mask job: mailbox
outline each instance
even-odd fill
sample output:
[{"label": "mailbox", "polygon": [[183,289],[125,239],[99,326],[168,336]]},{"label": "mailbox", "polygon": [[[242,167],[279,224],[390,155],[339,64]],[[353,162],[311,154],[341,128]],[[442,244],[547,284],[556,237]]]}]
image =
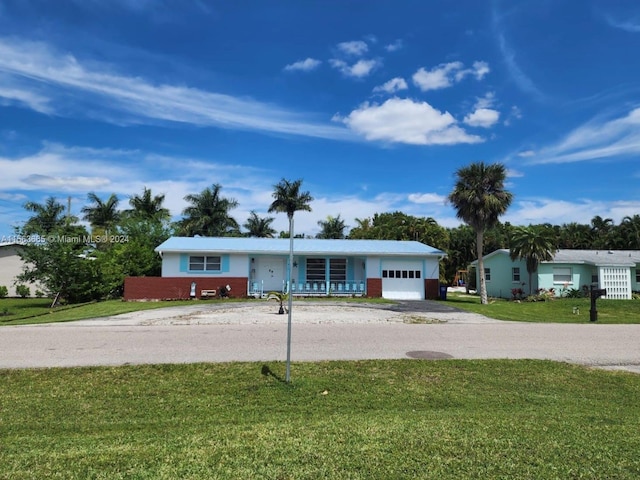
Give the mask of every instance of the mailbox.
[{"label": "mailbox", "polygon": [[590,311],[590,321],[597,321],[597,315],[596,302],[597,298],[602,296],[606,296],[607,292],[606,289],[597,289],[592,285],[590,289],[591,306]]}]

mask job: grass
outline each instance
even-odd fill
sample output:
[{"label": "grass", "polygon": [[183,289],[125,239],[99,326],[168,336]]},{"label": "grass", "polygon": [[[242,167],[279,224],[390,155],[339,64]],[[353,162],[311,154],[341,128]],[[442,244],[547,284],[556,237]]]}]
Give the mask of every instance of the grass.
[{"label": "grass", "polygon": [[[52,299],[22,298],[6,298],[0,300],[0,325],[16,325],[61,322],[108,316],[135,311],[178,306],[194,305],[196,302],[188,300],[180,301],[134,302],[126,302],[119,300],[111,300],[73,305],[58,306],[51,308]],[[196,303],[212,303],[221,300],[203,300]]]},{"label": "grass", "polygon": [[[516,302],[503,299],[490,299],[490,303],[486,305],[481,305],[479,296],[448,292],[446,304],[468,311],[481,314],[495,319],[530,322],[563,323],[590,323],[590,298],[560,298],[545,302]],[[597,323],[608,324],[640,324],[640,300],[614,300],[598,299],[596,305],[598,316]],[[574,307],[579,307],[579,315],[573,313]]]},{"label": "grass", "polygon": [[0,371],[0,479],[62,478],[67,479],[344,479],[605,479],[637,479],[640,475],[640,402],[640,376],[618,372],[607,372],[548,361],[399,361],[332,362],[293,364],[293,384],[279,382],[283,364],[270,364],[275,374],[261,364],[206,364]]}]

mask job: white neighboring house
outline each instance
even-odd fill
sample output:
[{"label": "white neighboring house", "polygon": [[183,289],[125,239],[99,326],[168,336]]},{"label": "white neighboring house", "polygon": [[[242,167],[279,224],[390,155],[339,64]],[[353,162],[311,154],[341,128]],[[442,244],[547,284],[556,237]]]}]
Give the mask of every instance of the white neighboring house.
[{"label": "white neighboring house", "polygon": [[[233,296],[262,296],[269,291],[288,291],[297,296],[359,295],[392,299],[414,299],[437,298],[439,293],[439,262],[446,254],[442,251],[416,241],[294,239],[294,265],[289,266],[289,239],[274,239],[231,237],[172,237],[156,248],[162,259],[162,277],[130,277],[125,280],[125,300],[168,298],[182,298],[202,295],[229,285]],[[286,283],[290,267],[292,282],[291,288]]]},{"label": "white neighboring house", "polygon": [[[9,297],[17,296],[15,285],[17,276],[22,273],[24,264],[18,254],[20,246],[18,243],[12,242],[6,242],[4,243],[0,243],[0,286],[7,286]],[[29,286],[32,295],[35,293],[32,285],[26,284]]]}]

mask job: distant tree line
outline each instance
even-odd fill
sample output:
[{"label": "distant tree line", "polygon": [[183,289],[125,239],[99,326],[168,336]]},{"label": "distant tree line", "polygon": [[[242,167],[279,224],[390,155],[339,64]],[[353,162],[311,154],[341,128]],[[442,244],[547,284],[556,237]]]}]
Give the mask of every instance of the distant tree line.
[{"label": "distant tree line", "polygon": [[[55,198],[50,196],[44,203],[28,202],[23,207],[33,214],[23,226],[16,229],[16,234],[23,237],[39,236],[41,241],[27,243],[20,251],[26,267],[19,280],[25,282],[39,281],[52,294],[58,294],[69,303],[120,296],[126,276],[158,276],[161,272],[161,261],[154,248],[171,236],[237,236],[271,238],[288,238],[294,230],[278,232],[271,226],[275,217],[258,215],[254,210],[242,225],[231,215],[239,203],[234,199],[223,196],[221,184],[214,184],[199,193],[185,196],[187,204],[180,220],[172,222],[169,211],[164,207],[164,195],[156,195],[148,188],[128,199],[128,209],[119,209],[120,200],[114,193],[104,200],[92,192],[87,195],[88,204],[81,209],[82,219],[89,225],[88,229]],[[540,261],[544,261],[557,249],[640,249],[640,215],[627,216],[617,225],[609,218],[594,216],[589,224],[570,223],[559,225],[547,224],[516,226],[498,221],[511,204],[512,194],[504,189],[505,170],[502,164],[488,165],[479,161],[456,171],[456,183],[448,198],[463,224],[453,228],[441,227],[434,218],[409,215],[399,211],[376,213],[371,217],[355,219],[356,226],[349,227],[339,213],[318,222],[320,239],[378,239],[419,241],[448,253],[442,264],[440,281],[451,282],[459,270],[466,270],[471,262],[496,249],[509,248],[516,257],[525,258],[532,274]],[[310,192],[300,192],[301,179],[293,182],[283,179],[274,188],[274,202],[268,208],[268,213],[310,210]]]}]

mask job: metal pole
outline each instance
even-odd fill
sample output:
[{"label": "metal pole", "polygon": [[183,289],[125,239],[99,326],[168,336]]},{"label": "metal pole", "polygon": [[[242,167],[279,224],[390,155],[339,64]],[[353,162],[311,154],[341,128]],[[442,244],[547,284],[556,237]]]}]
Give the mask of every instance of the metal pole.
[{"label": "metal pole", "polygon": [[290,244],[288,274],[287,273],[288,283],[288,313],[287,336],[287,346],[286,369],[285,382],[290,384],[290,368],[291,346],[292,311],[291,279],[293,264],[293,245],[294,241],[293,236],[293,216],[291,216],[289,220],[289,230]]}]

